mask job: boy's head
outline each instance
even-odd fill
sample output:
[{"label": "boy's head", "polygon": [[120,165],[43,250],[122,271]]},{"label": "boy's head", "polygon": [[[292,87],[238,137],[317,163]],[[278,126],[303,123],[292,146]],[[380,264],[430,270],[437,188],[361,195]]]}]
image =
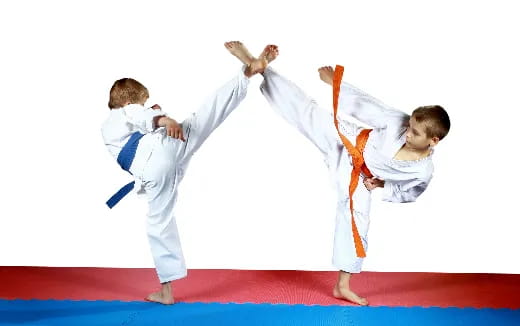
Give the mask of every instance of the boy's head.
[{"label": "boy's head", "polygon": [[414,110],[410,119],[408,129],[406,133],[406,137],[408,145],[416,149],[425,149],[434,146],[448,134],[450,127],[450,120],[446,111],[440,105],[434,105],[430,106],[423,106]]},{"label": "boy's head", "polygon": [[110,97],[108,105],[110,109],[115,109],[123,107],[129,104],[139,104],[143,105],[149,97],[149,93],[146,87],[137,81],[131,78],[123,78],[115,81],[110,91]]}]

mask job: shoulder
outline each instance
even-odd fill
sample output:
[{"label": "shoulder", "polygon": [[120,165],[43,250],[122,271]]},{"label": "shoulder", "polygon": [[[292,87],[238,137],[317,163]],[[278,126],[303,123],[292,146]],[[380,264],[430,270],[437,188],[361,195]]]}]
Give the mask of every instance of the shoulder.
[{"label": "shoulder", "polygon": [[145,108],[143,105],[137,104],[129,104],[115,111],[121,111],[119,112],[123,114],[126,113],[131,113],[145,110]]}]

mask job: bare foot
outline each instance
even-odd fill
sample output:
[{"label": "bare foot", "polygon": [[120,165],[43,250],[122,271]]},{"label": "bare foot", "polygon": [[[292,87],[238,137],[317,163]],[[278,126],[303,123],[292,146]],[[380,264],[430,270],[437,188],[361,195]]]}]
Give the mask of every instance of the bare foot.
[{"label": "bare foot", "polygon": [[270,63],[274,60],[275,60],[279,53],[278,48],[276,45],[267,45],[259,56],[259,58],[264,58],[266,59],[268,63]]},{"label": "bare foot", "polygon": [[338,299],[346,300],[359,305],[364,306],[368,305],[368,301],[364,298],[359,297],[358,295],[347,288],[340,288],[338,284],[337,283],[333,290],[333,296]]},{"label": "bare foot", "polygon": [[320,67],[318,70],[320,77],[321,80],[330,85],[334,84],[333,83],[334,69],[330,66],[323,66],[325,67]]},{"label": "bare foot", "polygon": [[172,283],[168,282],[167,283],[163,283],[160,291],[152,293],[153,294],[147,295],[149,296],[144,299],[147,301],[159,303],[167,305],[170,305],[174,303],[174,300],[171,289],[171,284]]},{"label": "bare foot", "polygon": [[257,73],[262,73],[268,65],[267,59],[263,58],[258,58],[260,59],[254,59],[246,68],[244,72],[245,76],[250,77]]},{"label": "bare foot", "polygon": [[248,50],[241,42],[237,41],[230,41],[230,42],[223,43],[228,50],[228,51],[235,56],[243,63],[248,65],[252,63],[255,59]]}]

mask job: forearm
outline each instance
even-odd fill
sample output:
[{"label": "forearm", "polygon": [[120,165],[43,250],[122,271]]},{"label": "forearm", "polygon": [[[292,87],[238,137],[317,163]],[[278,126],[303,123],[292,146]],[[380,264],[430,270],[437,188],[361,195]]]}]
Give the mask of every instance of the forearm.
[{"label": "forearm", "polygon": [[159,109],[145,108],[143,106],[136,104],[132,104],[125,108],[124,110],[127,120],[127,122],[133,125],[134,129],[138,129],[140,132],[145,133],[153,132],[157,127],[158,118],[162,117],[167,115]]},{"label": "forearm", "polygon": [[402,184],[394,182],[390,182],[386,181],[383,188],[382,200],[386,201],[402,203],[407,202],[414,202],[425,190],[427,186],[427,182],[412,182],[409,184]]},{"label": "forearm", "polygon": [[165,127],[169,120],[173,120],[164,115],[160,115],[155,117],[154,116],[153,121],[154,129],[162,127]]},{"label": "forearm", "polygon": [[166,127],[168,123],[175,122],[176,122],[175,120],[168,117],[164,115],[160,116],[158,116],[154,117],[154,124],[155,128]]}]

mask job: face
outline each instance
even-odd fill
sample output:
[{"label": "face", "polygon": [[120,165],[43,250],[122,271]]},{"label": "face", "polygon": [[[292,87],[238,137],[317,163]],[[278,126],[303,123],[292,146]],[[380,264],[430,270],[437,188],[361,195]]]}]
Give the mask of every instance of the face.
[{"label": "face", "polygon": [[406,132],[406,144],[410,149],[419,150],[425,150],[436,145],[438,142],[438,137],[428,137],[426,133],[426,127],[424,122],[418,123],[412,115],[409,122],[409,125]]}]

